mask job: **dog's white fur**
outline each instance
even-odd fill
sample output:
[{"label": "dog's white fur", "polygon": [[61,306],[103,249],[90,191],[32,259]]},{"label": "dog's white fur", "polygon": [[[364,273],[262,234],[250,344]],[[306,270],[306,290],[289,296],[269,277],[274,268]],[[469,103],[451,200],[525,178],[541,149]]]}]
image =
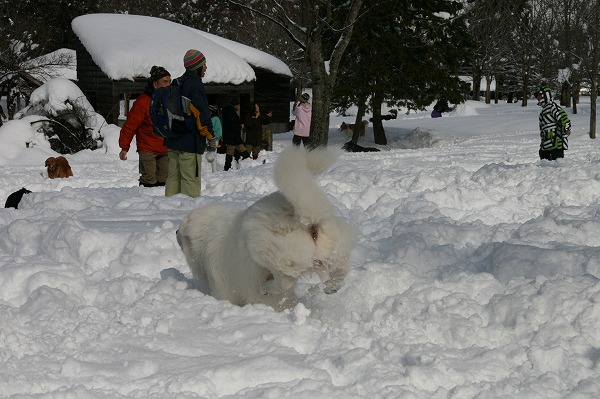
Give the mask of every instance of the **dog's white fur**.
[{"label": "dog's white fur", "polygon": [[245,210],[236,210],[217,204],[202,206],[194,210],[183,219],[177,232],[177,239],[195,278],[208,284],[211,295],[218,299],[225,299],[237,305],[263,303],[277,310],[293,307],[297,301],[294,294],[294,286],[297,279],[303,275],[315,272],[325,281],[324,292],[331,293],[337,291],[348,271],[348,260],[356,239],[356,230],[343,220],[333,215],[333,210],[328,198],[314,179],[314,175],[321,173],[335,162],[339,152],[331,149],[307,150],[294,146],[281,153],[274,167],[275,183],[279,190],[261,199]]}]

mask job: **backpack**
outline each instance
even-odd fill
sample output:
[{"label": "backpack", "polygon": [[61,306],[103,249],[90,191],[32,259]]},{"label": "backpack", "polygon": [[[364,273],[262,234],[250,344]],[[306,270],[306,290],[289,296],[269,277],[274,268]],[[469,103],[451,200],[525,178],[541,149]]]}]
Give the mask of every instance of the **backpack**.
[{"label": "backpack", "polygon": [[[185,132],[185,124],[184,111],[182,106],[181,87],[176,81],[171,86],[165,87],[157,88],[152,95],[150,105],[150,115],[153,129],[156,134],[165,138],[172,138],[177,137]],[[178,129],[173,129],[173,121],[177,121],[182,123]]]},{"label": "backpack", "polygon": [[195,107],[191,103],[189,99],[181,96],[181,86],[176,79],[170,86],[156,89],[153,94],[150,103],[150,116],[154,132],[158,135],[165,138],[173,138],[178,137],[183,134],[187,130],[197,130],[201,135],[210,139],[214,137],[209,132],[206,126],[203,126],[200,121],[200,111]]}]

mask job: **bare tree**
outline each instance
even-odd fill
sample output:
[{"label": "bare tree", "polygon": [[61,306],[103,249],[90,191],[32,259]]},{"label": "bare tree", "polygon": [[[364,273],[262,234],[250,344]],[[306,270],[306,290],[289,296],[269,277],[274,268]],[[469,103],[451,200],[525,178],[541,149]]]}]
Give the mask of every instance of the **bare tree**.
[{"label": "bare tree", "polygon": [[488,105],[491,101],[491,83],[496,78],[496,97],[499,89],[498,85],[500,72],[507,69],[507,61],[513,57],[514,36],[518,20],[514,17],[519,14],[524,6],[526,0],[507,0],[503,1],[491,0],[477,0],[467,6],[467,13],[469,24],[469,30],[476,44],[473,53],[471,63],[473,70],[473,98],[479,101],[480,83],[482,77],[486,78],[485,101]]},{"label": "bare tree", "polygon": [[348,2],[340,2],[329,0],[302,0],[298,1],[270,0],[242,2],[234,0],[228,0],[229,3],[246,10],[256,17],[270,20],[278,26],[302,52],[306,52],[309,69],[309,76],[312,82],[313,94],[313,108],[310,139],[310,143],[312,147],[322,146],[328,144],[329,117],[332,101],[333,88],[337,78],[340,62],[352,35],[354,24],[359,17],[363,4],[363,0],[352,0]]},{"label": "bare tree", "polygon": [[590,4],[589,0],[535,0],[541,4],[540,10],[545,16],[544,27],[546,32],[551,35],[554,42],[555,54],[553,58],[554,70],[550,70],[549,81],[554,81],[560,88],[560,101],[563,106],[571,107],[571,99],[573,99],[573,113],[577,112],[576,106],[580,84],[580,80],[584,58],[583,54],[587,52],[587,36],[583,30],[589,17],[588,10]]},{"label": "bare tree", "polygon": [[[73,55],[68,53],[58,52],[44,56],[36,57],[40,51],[35,44],[30,41],[28,32],[22,32],[21,40],[17,40],[13,34],[12,39],[8,39],[0,40],[0,83],[2,90],[7,96],[7,103],[10,109],[14,105],[17,110],[20,104],[14,100],[19,97],[21,93],[29,93],[31,89],[42,84],[44,79],[50,77],[58,76],[58,68],[73,66],[75,62]],[[12,111],[8,114],[12,117]]]},{"label": "bare tree", "polygon": [[[13,2],[9,0],[0,0],[0,66],[0,95],[6,95],[9,108],[21,106],[20,101],[14,101],[23,94],[28,101],[28,93],[46,78],[59,75],[58,69],[64,67],[72,67],[75,62],[74,58],[69,52],[55,52],[62,47],[73,48],[75,37],[70,27],[70,23],[73,17],[92,9],[94,0],[83,0],[76,2],[61,0],[54,2],[35,2],[24,0],[20,2]],[[11,117],[13,112],[8,112]]]},{"label": "bare tree", "polygon": [[589,134],[590,138],[595,139],[596,137],[597,115],[597,102],[599,86],[600,62],[600,0],[595,0],[590,3],[589,18],[587,26],[587,31],[589,39],[589,47],[590,51],[588,59],[590,61],[587,69],[588,71],[588,77],[591,83],[590,100],[591,104],[590,115],[590,127]]}]

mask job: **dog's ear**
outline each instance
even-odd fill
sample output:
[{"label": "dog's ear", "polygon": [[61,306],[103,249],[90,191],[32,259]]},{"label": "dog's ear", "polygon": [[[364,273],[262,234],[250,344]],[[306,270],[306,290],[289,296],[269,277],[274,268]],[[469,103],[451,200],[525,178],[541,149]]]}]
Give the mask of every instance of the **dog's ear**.
[{"label": "dog's ear", "polygon": [[45,167],[47,167],[51,165],[55,162],[55,158],[53,157],[49,157],[45,162]]}]

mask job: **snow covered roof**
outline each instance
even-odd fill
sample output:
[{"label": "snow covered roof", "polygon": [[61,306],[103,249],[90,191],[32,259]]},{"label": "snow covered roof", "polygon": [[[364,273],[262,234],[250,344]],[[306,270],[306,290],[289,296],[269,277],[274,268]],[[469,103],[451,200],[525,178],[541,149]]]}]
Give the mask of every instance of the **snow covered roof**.
[{"label": "snow covered roof", "polygon": [[281,75],[292,76],[290,69],[285,63],[275,57],[257,49],[195,29],[159,18],[125,14],[90,14],[77,17],[72,21],[72,29],[102,71],[114,80],[128,79],[132,81],[134,77],[147,76],[153,65],[162,65],[175,77],[184,74],[183,57],[187,50],[196,49],[202,52],[207,60],[207,71],[203,80],[208,83],[222,83],[239,84],[257,79],[252,66],[268,70]]}]

